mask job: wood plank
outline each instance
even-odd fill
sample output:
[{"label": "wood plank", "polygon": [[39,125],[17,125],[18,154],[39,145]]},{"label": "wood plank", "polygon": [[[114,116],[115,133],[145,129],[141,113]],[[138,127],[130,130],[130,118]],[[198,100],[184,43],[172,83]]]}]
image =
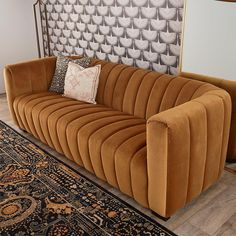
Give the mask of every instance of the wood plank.
[{"label": "wood plank", "polygon": [[235,185],[231,185],[224,191],[213,200],[206,205],[195,215],[188,220],[191,224],[199,228],[210,235],[215,235],[216,231],[234,215],[236,211],[236,183]]},{"label": "wood plank", "polygon": [[187,222],[185,222],[185,223],[179,226],[175,231],[175,232],[177,235],[186,236],[210,236],[205,232],[204,232],[200,229],[199,228],[194,226]]},{"label": "wood plank", "polygon": [[235,236],[236,234],[236,212],[227,222],[223,224],[221,228],[217,231],[215,235],[218,236]]}]

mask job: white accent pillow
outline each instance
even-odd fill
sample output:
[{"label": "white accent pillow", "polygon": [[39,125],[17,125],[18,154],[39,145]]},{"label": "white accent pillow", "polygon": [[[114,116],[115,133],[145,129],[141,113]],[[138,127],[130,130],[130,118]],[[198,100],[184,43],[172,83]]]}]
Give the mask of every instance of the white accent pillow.
[{"label": "white accent pillow", "polygon": [[64,96],[78,100],[90,103],[96,104],[96,100],[95,102],[98,87],[100,71],[101,71],[101,65],[97,65],[93,67],[85,68],[84,68],[79,65],[72,62],[70,62],[66,73],[64,91]]}]

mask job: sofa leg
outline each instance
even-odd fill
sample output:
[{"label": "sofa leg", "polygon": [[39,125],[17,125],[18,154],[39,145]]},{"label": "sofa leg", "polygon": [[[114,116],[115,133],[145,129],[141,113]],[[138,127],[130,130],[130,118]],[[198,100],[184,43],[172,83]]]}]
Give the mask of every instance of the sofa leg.
[{"label": "sofa leg", "polygon": [[27,131],[23,129],[19,128],[22,132],[27,133]]},{"label": "sofa leg", "polygon": [[166,222],[167,221],[171,218],[170,217],[166,217],[168,218],[161,216],[155,212],[153,211],[151,211],[153,215],[154,215],[158,218]]}]

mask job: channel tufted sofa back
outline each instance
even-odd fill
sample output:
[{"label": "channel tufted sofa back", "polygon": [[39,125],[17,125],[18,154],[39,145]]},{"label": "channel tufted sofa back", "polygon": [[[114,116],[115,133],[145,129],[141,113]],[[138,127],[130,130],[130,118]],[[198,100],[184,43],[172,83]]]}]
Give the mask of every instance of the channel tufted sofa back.
[{"label": "channel tufted sofa back", "polygon": [[196,98],[211,90],[217,90],[218,88],[210,84],[178,77],[132,67],[125,65],[99,61],[95,60],[92,64],[103,63],[100,79],[97,97],[98,103],[141,118],[147,119],[156,114],[174,107]]},{"label": "channel tufted sofa back", "polygon": [[[176,77],[169,75],[128,66],[121,64],[117,64],[101,60],[93,59],[91,65],[101,64],[102,68],[100,76],[98,91],[96,99],[98,103],[135,116],[146,119],[150,118],[153,115],[179,105],[196,98],[211,90],[220,89],[208,83],[195,80],[192,80],[181,77]],[[10,102],[16,96],[24,92],[24,87],[26,93],[29,85],[31,87],[32,91],[35,92],[45,91],[49,86],[55,70],[56,57],[50,57],[43,60],[44,67],[39,67],[40,61],[34,61],[31,63],[35,73],[34,77],[30,78],[31,74],[27,69],[22,70],[21,64],[14,66],[14,70],[18,75],[26,78],[25,82],[26,86],[12,87],[8,93]],[[32,84],[30,81],[31,79],[35,81]],[[44,80],[38,79],[43,76]],[[10,71],[6,71],[6,73],[11,73]],[[79,57],[73,56],[74,59]],[[14,93],[14,97],[10,95]]]}]

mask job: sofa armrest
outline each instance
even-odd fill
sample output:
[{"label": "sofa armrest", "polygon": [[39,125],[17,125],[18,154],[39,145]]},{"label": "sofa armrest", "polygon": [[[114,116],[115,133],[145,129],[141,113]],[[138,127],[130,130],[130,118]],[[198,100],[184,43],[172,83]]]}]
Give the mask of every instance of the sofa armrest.
[{"label": "sofa armrest", "polygon": [[26,93],[34,93],[38,92],[47,91],[53,76],[55,70],[56,62],[56,57],[47,57],[49,58],[38,59],[26,62],[16,64],[12,65],[7,65],[4,70],[4,74],[5,84],[8,102],[10,111],[13,118],[16,123],[16,119],[13,108],[13,102],[16,97]]},{"label": "sofa armrest", "polygon": [[223,170],[227,149],[230,124],[231,108],[231,102],[229,94],[223,90],[214,90],[198,98],[150,117],[147,123],[147,153],[148,185],[149,183],[148,195],[149,205],[152,210],[165,217],[171,216],[175,211],[183,206],[197,196],[215,182],[220,176]]}]

